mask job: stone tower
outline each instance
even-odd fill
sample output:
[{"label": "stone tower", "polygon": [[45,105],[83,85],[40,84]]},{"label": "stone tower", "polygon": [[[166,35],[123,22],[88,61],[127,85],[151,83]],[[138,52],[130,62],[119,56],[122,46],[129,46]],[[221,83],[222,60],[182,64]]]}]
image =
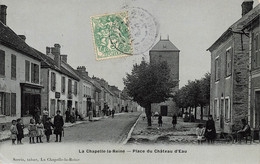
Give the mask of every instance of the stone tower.
[{"label": "stone tower", "polygon": [[[170,76],[173,80],[177,82],[177,84],[175,88],[173,88],[173,92],[176,92],[179,88],[179,54],[180,50],[168,39],[170,38],[164,39],[160,38],[159,42],[149,51],[150,58],[150,62],[156,62],[165,61],[167,62],[169,67],[170,67]],[[157,103],[152,104],[151,107],[153,113],[157,112],[162,114],[162,116],[172,116],[177,110],[176,104],[173,102],[171,98],[170,99],[164,102],[157,104]]]}]

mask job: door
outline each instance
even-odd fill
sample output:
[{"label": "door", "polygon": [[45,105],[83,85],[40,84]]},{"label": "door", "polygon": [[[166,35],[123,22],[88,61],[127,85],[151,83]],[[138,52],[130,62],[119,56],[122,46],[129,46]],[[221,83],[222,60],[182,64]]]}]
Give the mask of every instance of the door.
[{"label": "door", "polygon": [[259,125],[260,127],[260,91],[258,91],[257,93],[256,91],[255,98],[255,126],[256,128],[260,128]]},{"label": "door", "polygon": [[162,116],[167,116],[168,110],[168,106],[161,106],[161,112],[160,112]]},{"label": "door", "polygon": [[220,126],[221,130],[224,130],[224,99],[221,99],[220,104],[221,102],[220,107]]}]

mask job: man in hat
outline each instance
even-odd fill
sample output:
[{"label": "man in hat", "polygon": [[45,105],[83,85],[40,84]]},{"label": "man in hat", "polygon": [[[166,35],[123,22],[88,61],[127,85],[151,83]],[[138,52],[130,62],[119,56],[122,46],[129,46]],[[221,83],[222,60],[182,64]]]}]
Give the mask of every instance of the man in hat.
[{"label": "man in hat", "polygon": [[60,110],[57,110],[57,114],[54,118],[54,134],[56,134],[56,141],[54,142],[58,142],[58,135],[59,137],[59,142],[61,142],[61,139],[63,128],[64,123],[63,118],[60,114]]}]

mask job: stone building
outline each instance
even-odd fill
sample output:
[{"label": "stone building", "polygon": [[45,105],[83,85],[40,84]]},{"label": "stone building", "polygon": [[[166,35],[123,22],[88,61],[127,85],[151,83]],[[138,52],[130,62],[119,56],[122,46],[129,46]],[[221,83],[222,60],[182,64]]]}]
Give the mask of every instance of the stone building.
[{"label": "stone building", "polygon": [[[257,15],[254,15],[254,19],[247,24],[243,30],[248,32],[249,34],[249,81],[248,100],[249,98],[248,107],[248,120],[250,124],[250,125],[254,130],[259,131],[260,125],[260,20],[259,13],[260,13],[259,9],[255,9],[255,10],[259,10],[258,11]],[[258,7],[259,8],[259,4]]]},{"label": "stone building", "polygon": [[78,92],[79,88],[78,84],[80,80],[80,78],[74,74],[64,66],[67,61],[67,55],[60,55],[60,44],[54,44],[54,47],[46,47],[46,55],[36,50],[40,54],[42,58],[41,67],[42,83],[44,87],[42,90],[42,100],[41,98],[42,104],[41,106],[42,110],[46,107],[49,111],[49,116],[54,116],[59,109],[63,115],[68,108],[74,108],[78,109],[78,98],[79,94]]},{"label": "stone building", "polygon": [[241,122],[240,122],[242,118],[249,118],[248,110],[249,106],[248,102],[249,90],[249,47],[250,40],[248,32],[244,30],[245,26],[248,24],[258,16],[259,16],[259,4],[253,10],[253,1],[249,0],[245,0],[242,4],[242,17],[236,22],[227,29],[208,49],[211,53],[211,82],[210,105],[211,112],[216,122],[216,127],[219,132],[229,133],[233,130],[240,128]]},{"label": "stone building", "polygon": [[40,66],[41,57],[25,42],[26,37],[22,35],[18,35],[10,28],[6,24],[6,12],[7,6],[3,5],[0,5],[0,124],[3,129],[6,125],[10,125],[12,120],[18,118],[23,117],[24,123],[28,123],[30,118],[34,115],[37,108],[40,108],[41,104],[41,89],[42,87],[40,79],[41,79]]},{"label": "stone building", "polygon": [[[179,54],[180,50],[168,39],[161,39],[161,37],[159,41],[149,52],[150,58],[150,62],[156,62],[165,61],[167,62],[169,67],[170,67],[170,76],[174,82],[177,82],[177,84],[173,90],[173,95],[179,88]],[[171,98],[169,100],[158,104],[155,104],[155,103],[151,105],[151,109],[153,113],[157,111],[158,112],[162,114],[162,116],[170,116],[177,112],[178,110],[177,106],[176,105]]]}]

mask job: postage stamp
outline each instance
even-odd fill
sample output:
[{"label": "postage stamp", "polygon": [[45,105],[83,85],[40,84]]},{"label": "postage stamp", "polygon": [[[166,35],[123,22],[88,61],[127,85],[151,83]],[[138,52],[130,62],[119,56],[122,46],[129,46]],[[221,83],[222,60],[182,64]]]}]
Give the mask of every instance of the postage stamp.
[{"label": "postage stamp", "polygon": [[128,19],[128,15],[127,11],[118,13],[111,14],[107,14],[96,16],[92,16],[91,19],[92,30],[94,46],[95,51],[96,55],[96,60],[102,60],[112,58],[127,56],[132,55],[133,53],[132,43],[131,38],[129,24]]}]

